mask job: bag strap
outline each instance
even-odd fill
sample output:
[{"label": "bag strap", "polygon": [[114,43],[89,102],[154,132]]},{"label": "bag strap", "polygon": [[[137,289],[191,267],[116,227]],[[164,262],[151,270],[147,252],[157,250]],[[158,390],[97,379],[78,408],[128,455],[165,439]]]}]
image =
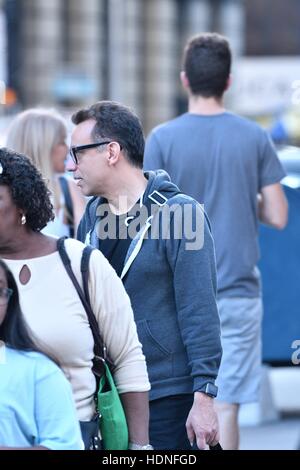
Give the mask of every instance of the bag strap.
[{"label": "bag strap", "polygon": [[[64,242],[66,237],[58,238],[57,245],[58,251],[64,266],[78,294],[87,315],[94,341],[94,371],[96,375],[102,375],[103,371],[103,363],[106,359],[106,348],[103,343],[99,330],[98,323],[90,305],[88,287],[89,263],[90,256],[93,249],[92,247],[88,246],[84,248],[81,260],[81,268],[84,290],[84,292],[75,276],[71,266],[71,261],[66,251]],[[101,368],[98,366],[101,365]]]},{"label": "bag strap", "polygon": [[92,247],[88,245],[84,249],[82,254],[81,263],[81,270],[83,285],[83,289],[86,301],[87,301],[90,307],[91,307],[90,297],[89,292],[88,286],[89,274],[89,262],[93,249]]},{"label": "bag strap", "polygon": [[68,182],[66,177],[60,175],[59,180],[59,181],[64,198],[65,204],[67,211],[69,221],[70,231],[70,235],[72,238],[74,234],[74,230],[73,223],[74,219],[73,202],[71,196]]},{"label": "bag strap", "polygon": [[81,263],[81,270],[83,285],[83,290],[86,301],[89,307],[89,311],[90,311],[93,318],[92,323],[90,320],[90,316],[88,315],[90,326],[93,333],[93,336],[98,338],[97,342],[101,351],[101,355],[102,361],[105,361],[112,370],[114,366],[108,355],[106,347],[102,340],[101,336],[99,332],[99,326],[92,309],[91,304],[88,284],[89,278],[89,263],[90,257],[92,253],[95,249],[88,244],[84,249],[82,254]]},{"label": "bag strap", "polygon": [[68,179],[63,176],[60,176],[59,179],[65,202],[66,207],[69,214],[72,218],[72,220],[74,216],[73,209],[73,204],[70,192],[69,185],[67,180]]}]

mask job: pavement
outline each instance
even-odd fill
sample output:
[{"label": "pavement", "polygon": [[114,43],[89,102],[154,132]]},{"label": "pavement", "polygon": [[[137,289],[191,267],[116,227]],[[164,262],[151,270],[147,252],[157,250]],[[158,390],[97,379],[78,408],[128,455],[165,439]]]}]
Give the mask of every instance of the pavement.
[{"label": "pavement", "polygon": [[240,431],[240,449],[245,450],[300,450],[300,367],[293,367],[280,368],[264,367],[263,369],[261,390],[259,402],[250,404],[242,405],[239,416]]},{"label": "pavement", "polygon": [[241,428],[240,450],[300,450],[300,414],[292,417],[284,418],[268,423],[262,425],[246,426],[242,426]]}]

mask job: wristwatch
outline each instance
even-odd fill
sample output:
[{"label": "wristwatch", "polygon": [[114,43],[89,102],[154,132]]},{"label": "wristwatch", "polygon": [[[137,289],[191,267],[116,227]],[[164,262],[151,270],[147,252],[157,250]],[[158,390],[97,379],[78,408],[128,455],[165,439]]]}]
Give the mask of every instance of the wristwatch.
[{"label": "wristwatch", "polygon": [[195,391],[197,392],[201,392],[211,397],[211,398],[215,398],[217,396],[218,388],[217,386],[212,383],[206,383],[200,388]]},{"label": "wristwatch", "polygon": [[142,445],[138,444],[130,442],[128,448],[128,450],[153,450],[152,444],[151,446],[150,444]]}]

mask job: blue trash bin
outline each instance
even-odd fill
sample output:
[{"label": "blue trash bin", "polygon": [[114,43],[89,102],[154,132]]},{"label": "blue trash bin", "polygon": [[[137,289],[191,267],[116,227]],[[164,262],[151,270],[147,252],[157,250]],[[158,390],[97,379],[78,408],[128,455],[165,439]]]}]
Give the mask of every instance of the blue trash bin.
[{"label": "blue trash bin", "polygon": [[264,310],[263,329],[263,361],[275,365],[292,365],[291,358],[293,352],[292,345],[293,341],[300,340],[300,190],[284,186],[284,190],[289,204],[289,220],[285,229],[280,231],[261,225],[259,232],[259,238],[261,253],[261,259],[259,265],[262,277]]}]

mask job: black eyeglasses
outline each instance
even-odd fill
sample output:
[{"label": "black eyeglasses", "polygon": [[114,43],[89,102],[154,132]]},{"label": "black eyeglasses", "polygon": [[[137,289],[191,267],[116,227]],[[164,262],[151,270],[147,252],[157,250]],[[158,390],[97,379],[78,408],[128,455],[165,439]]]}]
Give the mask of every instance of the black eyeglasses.
[{"label": "black eyeglasses", "polygon": [[78,160],[77,153],[83,150],[94,148],[99,146],[111,143],[111,141],[105,141],[101,142],[94,143],[78,146],[74,146],[70,148],[70,154],[73,161],[77,166],[78,164]]},{"label": "black eyeglasses", "polygon": [[6,305],[8,302],[13,292],[13,290],[9,288],[0,288],[0,306]]}]

